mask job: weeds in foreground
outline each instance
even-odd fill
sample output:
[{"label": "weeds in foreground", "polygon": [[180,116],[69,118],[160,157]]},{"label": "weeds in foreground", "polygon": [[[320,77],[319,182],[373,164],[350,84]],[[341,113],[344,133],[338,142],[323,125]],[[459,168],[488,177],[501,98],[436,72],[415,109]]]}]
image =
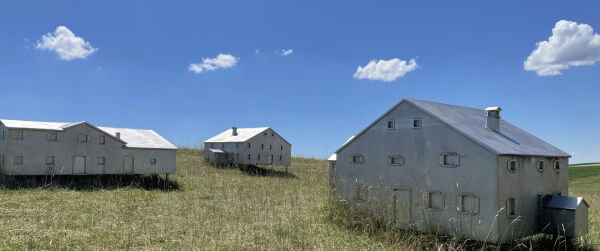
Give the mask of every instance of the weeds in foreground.
[{"label": "weeds in foreground", "polygon": [[329,213],[327,217],[328,221],[341,227],[346,228],[352,232],[366,235],[370,238],[374,238],[397,248],[405,249],[424,250],[538,250],[595,250],[586,240],[585,237],[573,238],[566,238],[563,236],[556,236],[540,234],[502,244],[484,242],[449,236],[433,232],[428,233],[418,231],[413,228],[405,229],[400,229],[395,227],[389,222],[371,215],[364,214],[350,206],[346,202],[330,199],[326,209]]}]

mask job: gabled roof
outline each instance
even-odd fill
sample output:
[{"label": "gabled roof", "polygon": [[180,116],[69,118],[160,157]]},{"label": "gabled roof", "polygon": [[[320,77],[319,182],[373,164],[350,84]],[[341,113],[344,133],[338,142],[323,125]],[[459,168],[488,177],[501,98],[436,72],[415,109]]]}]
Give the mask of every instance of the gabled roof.
[{"label": "gabled roof", "polygon": [[158,149],[176,149],[178,148],[161,136],[152,130],[140,129],[119,128],[103,127],[97,127],[100,129],[112,135],[116,135],[118,131],[122,140],[126,142],[126,147],[129,148]]},{"label": "gabled roof", "polygon": [[525,131],[501,119],[500,124],[500,130],[497,132],[485,127],[486,119],[485,114],[485,110],[421,100],[404,98],[404,99],[349,141],[336,151],[336,154],[359,137],[402,103],[407,103],[430,115],[470,139],[498,155],[514,155],[537,156],[560,157],[571,157],[569,154],[532,135]]},{"label": "gabled roof", "polygon": [[[100,131],[122,143],[129,148],[169,149],[177,149],[175,146],[152,130],[118,128],[102,127],[97,127],[87,122],[45,122],[31,121],[9,120],[1,119],[0,122],[4,124],[7,128],[17,129],[38,130],[59,131],[63,131],[67,128],[82,124],[85,124]],[[116,132],[121,132],[121,137],[119,138],[115,137]]]},{"label": "gabled roof", "polygon": [[231,128],[205,141],[205,143],[236,143],[245,142],[269,129],[270,129],[287,143],[291,145],[286,139],[282,137],[270,127],[261,127],[257,128],[237,128],[237,135],[234,136],[232,132],[233,129]]}]

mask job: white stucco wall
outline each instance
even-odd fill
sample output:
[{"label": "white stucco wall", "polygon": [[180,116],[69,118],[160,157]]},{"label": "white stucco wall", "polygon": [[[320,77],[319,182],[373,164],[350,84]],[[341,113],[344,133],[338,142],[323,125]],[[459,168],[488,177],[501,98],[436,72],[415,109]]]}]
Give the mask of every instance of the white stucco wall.
[{"label": "white stucco wall", "polygon": [[[134,157],[134,174],[170,174],[175,173],[175,150],[145,149],[138,149],[124,148],[122,143],[96,129],[85,124],[82,124],[67,128],[63,131],[25,130],[10,129],[4,147],[0,148],[0,152],[5,155],[5,163],[2,169],[3,173],[9,175],[49,175],[49,168],[53,168],[55,175],[68,175],[73,174],[73,163],[75,156],[85,156],[86,161],[84,174],[124,174],[124,157],[129,155]],[[23,131],[23,140],[12,139],[12,132]],[[46,136],[50,132],[58,134],[58,141],[48,141]],[[14,164],[14,156],[23,156],[23,165]],[[88,135],[88,142],[82,143],[78,142],[78,135]],[[54,156],[54,165],[46,165],[46,156]],[[105,157],[105,165],[98,165],[98,157]],[[99,139],[101,135],[105,136],[105,144],[99,144]],[[151,158],[156,158],[156,164],[150,165]]]}]

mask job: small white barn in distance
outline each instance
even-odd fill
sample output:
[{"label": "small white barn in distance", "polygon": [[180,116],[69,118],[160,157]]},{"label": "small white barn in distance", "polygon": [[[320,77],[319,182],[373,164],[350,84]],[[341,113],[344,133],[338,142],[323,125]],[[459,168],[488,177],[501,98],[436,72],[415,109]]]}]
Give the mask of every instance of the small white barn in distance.
[{"label": "small white barn in distance", "polygon": [[214,164],[223,165],[274,165],[289,166],[291,163],[291,144],[277,133],[276,131],[268,127],[252,128],[241,128],[233,127],[209,139],[204,142],[204,153],[205,159]]},{"label": "small white barn in distance", "polygon": [[[413,99],[404,99],[346,143],[330,157],[330,187],[335,196],[364,212],[377,215],[395,223],[398,227],[406,228],[410,225],[426,231],[434,229],[446,234],[484,241],[501,242],[538,233],[546,226],[557,224],[543,220],[544,196],[568,194],[568,154],[500,118],[500,107],[492,107],[484,110]],[[583,217],[570,219],[581,221]],[[586,222],[576,226],[587,226]],[[579,229],[577,233],[588,232]]]},{"label": "small white barn in distance", "polygon": [[133,129],[102,127],[97,127],[87,122],[70,123],[9,120],[0,120],[0,171],[6,175],[75,175],[98,174],[173,174],[176,170],[176,147],[152,130]]}]

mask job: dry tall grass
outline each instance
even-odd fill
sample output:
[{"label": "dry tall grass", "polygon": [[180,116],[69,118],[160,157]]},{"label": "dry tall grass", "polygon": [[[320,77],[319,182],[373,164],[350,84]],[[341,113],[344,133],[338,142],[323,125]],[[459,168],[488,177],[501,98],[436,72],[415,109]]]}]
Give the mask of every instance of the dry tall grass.
[{"label": "dry tall grass", "polygon": [[[180,149],[177,158],[177,174],[171,176],[170,182],[153,177],[58,177],[51,183],[43,178],[4,179],[0,185],[0,249],[217,249],[324,249],[328,250],[349,249],[446,249],[450,250],[480,248],[483,244],[448,237],[397,230],[342,205],[329,202],[326,161],[313,159],[295,159],[287,174],[282,167],[254,168],[216,168],[204,164],[200,150]],[[594,206],[599,199],[598,183],[600,175],[573,180],[571,192],[583,195],[592,206],[591,231],[584,244],[577,243],[566,247],[600,247],[600,234],[597,229],[600,213]],[[515,244],[520,249],[531,247],[553,247],[544,243],[548,240],[526,240]],[[492,249],[497,246],[485,246]]]}]

